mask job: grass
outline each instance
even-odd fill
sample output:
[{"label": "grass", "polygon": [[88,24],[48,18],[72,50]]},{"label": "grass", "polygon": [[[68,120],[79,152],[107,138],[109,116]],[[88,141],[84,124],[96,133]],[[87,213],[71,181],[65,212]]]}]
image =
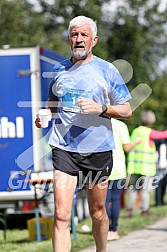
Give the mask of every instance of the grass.
[{"label": "grass", "polygon": [[[14,230],[7,230],[7,238],[5,242],[3,239],[3,232],[4,231],[0,230],[0,251],[5,252],[40,252],[38,251],[47,252],[53,252],[52,248],[51,239],[39,242],[35,241],[29,241],[29,237],[28,230]],[[148,217],[141,217],[139,211],[135,211],[133,218],[124,218],[125,214],[125,210],[122,208],[121,213],[119,220],[119,232],[121,236],[123,236],[134,230],[139,230],[147,226],[152,224],[166,216],[167,216],[167,205],[163,205],[165,206],[151,207],[150,211],[151,215]],[[71,252],[78,252],[83,249],[90,246],[94,245],[94,241],[92,237],[91,233],[83,233],[81,228],[83,224],[87,224],[91,228],[91,222],[90,218],[88,218],[78,224],[77,229],[77,238],[78,239],[74,240],[72,235],[72,248]]]}]

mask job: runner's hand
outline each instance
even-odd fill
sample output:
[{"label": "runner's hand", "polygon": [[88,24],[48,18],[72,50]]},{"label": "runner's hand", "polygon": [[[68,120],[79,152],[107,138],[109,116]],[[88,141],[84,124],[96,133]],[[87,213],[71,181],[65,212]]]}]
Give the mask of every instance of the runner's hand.
[{"label": "runner's hand", "polygon": [[102,105],[98,103],[97,103],[91,99],[89,98],[80,97],[77,102],[77,103],[79,106],[81,110],[81,113],[88,114],[98,113],[99,115],[102,111]]}]

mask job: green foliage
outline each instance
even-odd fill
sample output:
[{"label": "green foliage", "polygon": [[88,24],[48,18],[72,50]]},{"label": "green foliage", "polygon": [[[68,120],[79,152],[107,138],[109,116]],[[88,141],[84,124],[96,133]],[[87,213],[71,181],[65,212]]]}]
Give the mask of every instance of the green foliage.
[{"label": "green foliage", "polygon": [[16,1],[12,1],[2,0],[0,4],[0,44],[3,45],[7,44],[15,47],[24,46],[29,46],[38,44],[38,42],[39,42],[43,44],[42,36],[43,38],[42,17],[39,13],[34,13],[33,8],[32,10],[32,5],[28,4],[28,2],[20,0]]},{"label": "green foliage", "polygon": [[151,96],[141,105],[134,111],[132,119],[127,122],[130,128],[135,127],[138,122],[138,116],[141,109],[146,108],[152,109],[157,114],[157,120],[156,127],[161,128],[166,127],[166,116],[167,106],[165,102],[166,96],[166,92],[165,88],[166,82],[166,73],[161,71],[158,66],[160,61],[166,56],[166,16],[167,6],[160,10],[160,5],[161,1],[157,0],[152,1],[138,0],[126,0],[123,5],[118,1],[115,9],[115,0],[94,0],[90,1],[84,0],[56,0],[51,4],[45,0],[38,0],[38,8],[36,8],[26,0],[0,0],[0,45],[8,44],[15,47],[40,45],[56,51],[63,55],[70,56],[70,51],[68,43],[67,29],[69,21],[74,17],[78,15],[86,15],[96,20],[98,27],[98,31],[99,41],[97,45],[94,49],[94,54],[112,63],[115,59],[123,59],[129,62],[133,69],[133,75],[131,80],[127,83],[129,90],[133,90],[139,83],[145,83],[149,85],[152,90]]},{"label": "green foliage", "polygon": [[[140,0],[141,1],[127,0],[123,6],[119,5],[115,13],[111,12],[111,8],[106,11],[104,20],[108,29],[107,30],[106,38],[107,37],[106,47],[108,54],[107,60],[112,61],[116,59],[123,59],[129,62],[133,69],[133,76],[128,85],[129,90],[132,90],[141,83],[146,83],[152,89],[152,93],[148,99],[134,111],[133,116],[127,123],[131,131],[138,123],[140,110],[148,108],[153,110],[156,113],[157,119],[155,126],[160,129],[164,128],[167,124],[166,117],[167,106],[165,100],[166,100],[165,96],[166,92],[165,87],[166,83],[165,78],[166,78],[165,73],[161,72],[159,68],[159,63],[166,55],[166,21],[167,21],[166,17],[167,5],[164,10],[160,10],[159,7],[161,1],[157,0],[153,1],[148,5],[148,1]],[[161,93],[163,89],[164,94]]]},{"label": "green foliage", "polygon": [[[33,241],[30,242],[28,238],[28,230],[23,230],[15,229],[13,230],[7,230],[7,239],[5,242],[3,239],[3,232],[4,231],[0,230],[0,251],[9,252],[13,251],[16,252],[36,252],[40,251],[45,252],[49,252],[53,251],[52,248],[52,244],[51,239],[42,241],[41,242]],[[130,232],[141,229],[147,227],[152,224],[166,216],[167,210],[167,206],[151,207],[150,211],[151,215],[147,217],[140,216],[140,211],[135,211],[133,218],[125,218],[125,209],[121,209],[121,214],[119,219],[119,223],[118,230],[121,236],[127,235]],[[87,224],[91,228],[91,219],[89,218],[79,223],[77,227],[77,238],[78,239],[74,240],[72,235],[72,247],[71,252],[78,252],[85,248],[89,247],[94,245],[94,241],[91,233],[84,233],[81,228],[83,224]]]}]

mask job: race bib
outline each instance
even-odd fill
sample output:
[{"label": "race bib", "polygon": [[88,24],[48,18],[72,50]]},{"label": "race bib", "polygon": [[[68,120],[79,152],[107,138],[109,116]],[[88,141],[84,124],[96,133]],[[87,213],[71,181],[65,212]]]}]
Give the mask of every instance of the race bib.
[{"label": "race bib", "polygon": [[62,98],[63,110],[66,111],[78,113],[81,113],[81,110],[77,103],[76,103],[79,97],[92,98],[93,94],[93,92],[92,91],[88,91],[72,89],[65,89],[64,92],[65,93],[63,97]]}]

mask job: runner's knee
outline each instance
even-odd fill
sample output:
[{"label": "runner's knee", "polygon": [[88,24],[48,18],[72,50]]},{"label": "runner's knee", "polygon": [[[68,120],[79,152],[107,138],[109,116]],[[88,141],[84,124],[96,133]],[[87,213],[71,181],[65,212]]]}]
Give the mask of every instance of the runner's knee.
[{"label": "runner's knee", "polygon": [[106,216],[106,214],[105,207],[97,207],[99,208],[95,208],[91,210],[90,211],[90,215],[93,220],[98,220],[96,221],[101,220]]},{"label": "runner's knee", "polygon": [[71,212],[69,210],[59,209],[56,211],[55,212],[55,220],[61,222],[70,222],[71,214]]}]

